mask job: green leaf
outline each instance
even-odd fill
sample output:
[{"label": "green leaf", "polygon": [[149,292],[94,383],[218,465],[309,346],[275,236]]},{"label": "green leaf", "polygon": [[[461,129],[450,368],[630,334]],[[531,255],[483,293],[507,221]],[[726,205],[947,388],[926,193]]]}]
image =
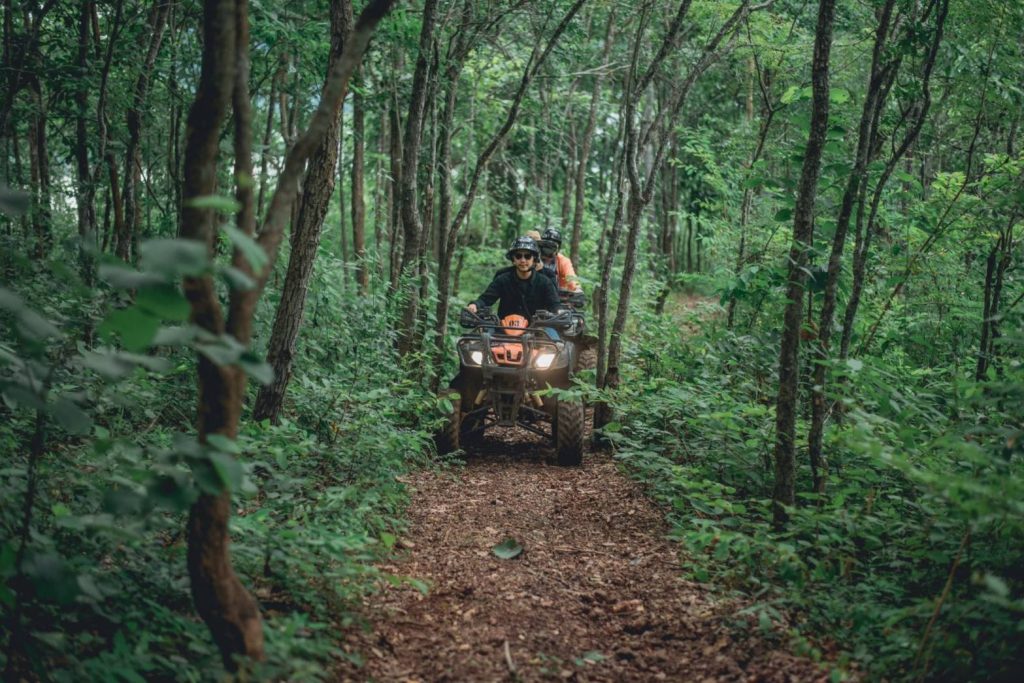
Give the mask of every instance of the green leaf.
[{"label": "green leaf", "polygon": [[143,271],[160,274],[169,279],[185,276],[198,276],[207,272],[209,265],[209,253],[205,243],[189,239],[153,239],[142,242],[140,246],[140,260]]},{"label": "green leaf", "polygon": [[241,270],[232,266],[226,266],[219,270],[220,274],[230,287],[235,290],[244,291],[250,291],[256,288],[256,282],[248,275]]},{"label": "green leaf", "polygon": [[245,350],[234,338],[227,335],[223,335],[212,342],[201,343],[196,345],[196,349],[214,363],[220,366],[231,365],[238,362]]},{"label": "green leaf", "polygon": [[225,224],[223,228],[228,237],[236,249],[241,252],[252,268],[254,272],[261,272],[268,262],[268,258],[263,248],[249,235],[232,224]]},{"label": "green leaf", "polygon": [[157,332],[152,342],[153,346],[180,346],[185,345],[191,342],[195,339],[197,331],[197,327],[190,325],[183,326],[162,326]]},{"label": "green leaf", "polygon": [[74,403],[65,397],[59,397],[51,408],[51,412],[58,422],[65,430],[71,434],[86,434],[91,430],[92,424],[92,419]]},{"label": "green leaf", "polygon": [[841,88],[832,88],[829,93],[829,99],[832,104],[843,104],[849,101],[851,98],[849,91]]},{"label": "green leaf", "polygon": [[119,289],[134,289],[140,287],[165,283],[166,279],[158,274],[141,272],[123,265],[105,264],[98,267],[98,274],[100,279],[107,282],[112,286]]},{"label": "green leaf", "polygon": [[232,197],[216,195],[204,195],[185,201],[184,205],[188,207],[200,209],[210,209],[224,213],[236,213],[241,207],[238,201]]},{"label": "green leaf", "polygon": [[513,559],[519,556],[523,552],[523,548],[513,537],[508,537],[500,543],[496,545],[492,548],[492,553],[500,559],[507,560]]},{"label": "green leaf", "polygon": [[40,410],[45,408],[45,403],[38,394],[19,384],[9,384],[3,387],[2,395],[5,401],[12,408],[16,405],[35,410]]},{"label": "green leaf", "polygon": [[184,321],[188,319],[191,309],[189,302],[176,286],[165,284],[143,287],[137,292],[136,304],[142,309],[161,319],[177,321]]},{"label": "green leaf", "polygon": [[790,208],[783,208],[776,212],[773,220],[780,222],[787,222],[791,220],[793,215],[793,210]]},{"label": "green leaf", "polygon": [[265,386],[269,385],[273,381],[274,373],[272,366],[261,359],[256,355],[248,351],[240,357],[239,362],[240,367],[251,377],[256,381]]},{"label": "green leaf", "polygon": [[209,459],[212,464],[224,487],[230,491],[238,491],[241,487],[243,471],[241,463],[233,456],[227,453],[217,451],[210,453]]},{"label": "green leaf", "polygon": [[241,454],[241,448],[236,441],[222,434],[211,434],[206,437],[207,443],[219,451],[231,454]]},{"label": "green leaf", "polygon": [[998,576],[988,573],[984,575],[983,580],[985,586],[990,592],[994,593],[1000,597],[1004,598],[1008,597],[1010,593],[1008,585],[1005,580]]},{"label": "green leaf", "polygon": [[860,371],[863,367],[863,362],[857,359],[849,358],[846,360],[846,364],[852,373],[856,373]]},{"label": "green leaf", "polygon": [[160,325],[159,319],[150,315],[137,306],[132,306],[128,308],[112,311],[105,321],[101,324],[99,330],[101,334],[108,337],[113,333],[119,334],[124,347],[130,351],[141,351],[147,348],[153,340]]}]

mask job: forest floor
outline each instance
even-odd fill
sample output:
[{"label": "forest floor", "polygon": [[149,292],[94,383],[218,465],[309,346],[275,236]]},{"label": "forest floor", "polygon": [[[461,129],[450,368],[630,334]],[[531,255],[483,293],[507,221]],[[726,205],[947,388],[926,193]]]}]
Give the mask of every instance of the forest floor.
[{"label": "forest floor", "polygon": [[[828,673],[812,661],[790,655],[777,634],[766,639],[749,616],[739,616],[740,603],[715,599],[704,585],[681,579],[678,545],[669,540],[664,515],[606,454],[587,453],[583,468],[563,468],[546,463],[551,454],[537,438],[512,429],[494,431],[459,470],[419,472],[406,481],[412,491],[409,534],[399,542],[404,554],[381,570],[422,580],[430,586],[426,596],[411,586],[392,587],[368,599],[362,610],[371,630],[350,632],[343,647],[366,658],[362,668],[347,664],[335,674],[339,680],[416,681],[811,681],[828,680]],[[515,559],[499,559],[491,549],[506,538],[514,538],[524,550]]]},{"label": "forest floor", "polygon": [[[552,466],[553,453],[541,438],[518,429],[494,429],[467,456],[463,469],[418,472],[405,480],[412,494],[409,531],[399,544],[402,550],[394,563],[380,566],[382,571],[423,581],[430,587],[426,595],[407,583],[368,597],[361,611],[369,629],[349,632],[342,647],[366,660],[362,668],[347,662],[336,671],[335,679],[413,682],[454,681],[827,681],[828,671],[809,659],[793,656],[779,632],[762,633],[740,602],[713,596],[709,587],[682,578],[679,545],[670,540],[665,515],[607,454],[587,451],[581,469]],[[669,304],[678,314],[710,303],[711,299],[683,295]],[[514,559],[500,559],[491,549],[510,538],[523,549]]]}]

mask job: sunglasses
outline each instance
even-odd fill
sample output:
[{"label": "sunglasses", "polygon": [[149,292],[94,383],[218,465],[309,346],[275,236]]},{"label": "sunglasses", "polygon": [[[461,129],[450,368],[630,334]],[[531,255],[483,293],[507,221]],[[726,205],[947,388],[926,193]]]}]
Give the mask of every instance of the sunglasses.
[{"label": "sunglasses", "polygon": [[515,260],[532,260],[534,255],[530,252],[517,252],[512,255]]}]

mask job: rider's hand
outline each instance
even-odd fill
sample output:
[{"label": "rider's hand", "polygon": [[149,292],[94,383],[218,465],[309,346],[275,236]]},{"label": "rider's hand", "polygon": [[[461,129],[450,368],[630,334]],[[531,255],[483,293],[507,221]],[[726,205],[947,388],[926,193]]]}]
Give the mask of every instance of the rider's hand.
[{"label": "rider's hand", "polygon": [[469,303],[466,308],[472,313],[477,313],[477,307],[475,303]]}]

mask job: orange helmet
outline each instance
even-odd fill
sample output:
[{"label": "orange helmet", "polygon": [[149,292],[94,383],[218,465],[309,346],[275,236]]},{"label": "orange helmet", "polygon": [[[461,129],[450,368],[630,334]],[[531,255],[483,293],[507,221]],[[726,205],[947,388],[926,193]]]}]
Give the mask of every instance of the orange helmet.
[{"label": "orange helmet", "polygon": [[511,336],[521,336],[529,325],[528,320],[523,316],[516,314],[511,314],[504,317],[501,322],[505,333]]}]

